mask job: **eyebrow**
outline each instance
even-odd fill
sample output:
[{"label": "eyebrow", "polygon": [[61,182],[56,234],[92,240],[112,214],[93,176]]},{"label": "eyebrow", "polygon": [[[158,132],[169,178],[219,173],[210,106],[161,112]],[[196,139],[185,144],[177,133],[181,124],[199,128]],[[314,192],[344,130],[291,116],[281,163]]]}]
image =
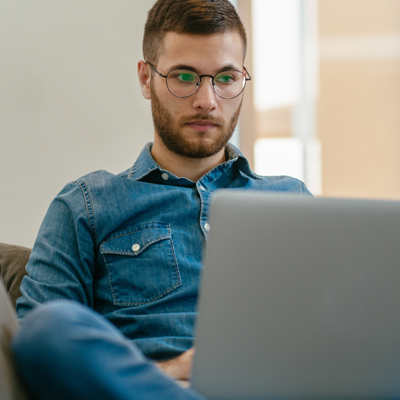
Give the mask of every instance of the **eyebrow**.
[{"label": "eyebrow", "polygon": [[[180,63],[181,64],[172,65],[174,66],[170,67],[169,71],[176,69],[184,69],[193,71],[199,74],[200,75],[199,71],[195,68],[189,65]],[[226,65],[217,71],[217,73],[226,71],[231,70],[236,70],[240,71],[241,70],[234,65],[232,64],[228,64]]]}]

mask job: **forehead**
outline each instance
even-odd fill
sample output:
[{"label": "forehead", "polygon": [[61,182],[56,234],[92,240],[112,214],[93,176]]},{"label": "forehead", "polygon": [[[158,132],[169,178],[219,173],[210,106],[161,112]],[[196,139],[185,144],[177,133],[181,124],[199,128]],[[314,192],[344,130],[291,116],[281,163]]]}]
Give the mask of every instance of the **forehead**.
[{"label": "forehead", "polygon": [[169,69],[174,66],[180,64],[188,65],[202,72],[213,70],[216,72],[220,69],[228,65],[234,65],[237,69],[242,69],[243,63],[243,43],[239,34],[235,32],[222,33],[207,35],[201,35],[181,34],[173,32],[168,32],[163,39],[163,45],[158,60],[158,66],[163,69]]}]

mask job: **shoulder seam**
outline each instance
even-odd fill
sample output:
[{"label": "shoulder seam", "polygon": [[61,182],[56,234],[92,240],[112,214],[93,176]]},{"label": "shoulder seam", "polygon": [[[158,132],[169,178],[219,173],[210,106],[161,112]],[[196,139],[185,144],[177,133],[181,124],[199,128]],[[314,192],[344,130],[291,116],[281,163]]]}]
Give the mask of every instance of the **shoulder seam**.
[{"label": "shoulder seam", "polygon": [[97,234],[96,230],[94,214],[90,196],[89,191],[86,184],[86,182],[80,179],[74,182],[80,186],[85,199],[85,204],[90,227],[94,244],[97,246]]}]

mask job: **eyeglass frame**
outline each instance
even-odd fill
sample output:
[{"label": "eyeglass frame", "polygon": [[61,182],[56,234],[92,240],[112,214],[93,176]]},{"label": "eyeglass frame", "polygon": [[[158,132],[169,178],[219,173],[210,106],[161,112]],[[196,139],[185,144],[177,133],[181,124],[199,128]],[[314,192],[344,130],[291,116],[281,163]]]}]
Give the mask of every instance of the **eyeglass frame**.
[{"label": "eyeglass frame", "polygon": [[[211,80],[214,93],[219,97],[227,100],[235,98],[242,94],[246,86],[246,82],[252,80],[251,76],[245,66],[243,66],[245,73],[241,71],[233,69],[231,70],[244,74],[245,78],[245,83],[242,89],[236,96],[227,98],[220,95],[216,92],[214,78],[219,74],[225,71],[221,71],[214,75],[215,76],[205,74],[200,76],[196,71],[194,71],[199,77],[199,82],[195,84],[197,86],[194,92],[189,95],[185,96],[178,96],[171,91],[167,83],[167,78],[169,74],[174,71],[185,68],[175,68],[171,70],[165,75],[162,74],[153,67],[150,62],[145,60],[145,63],[149,65],[151,69],[155,72],[161,77],[166,78],[166,85],[169,92],[174,96],[180,98],[186,98],[192,96],[199,89],[202,77],[210,77],[212,81]],[[247,79],[246,73],[249,77]]]}]

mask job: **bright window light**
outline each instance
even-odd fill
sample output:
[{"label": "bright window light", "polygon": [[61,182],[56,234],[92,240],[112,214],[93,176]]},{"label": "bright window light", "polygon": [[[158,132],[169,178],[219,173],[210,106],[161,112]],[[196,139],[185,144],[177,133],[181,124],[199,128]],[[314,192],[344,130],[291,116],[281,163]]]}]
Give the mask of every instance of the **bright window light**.
[{"label": "bright window light", "polygon": [[254,152],[255,156],[255,172],[260,175],[288,175],[304,181],[303,164],[303,146],[301,140],[297,138],[277,138],[275,139],[260,139],[255,142]]},{"label": "bright window light", "polygon": [[299,78],[300,42],[299,38],[300,32],[300,0],[253,0],[252,7],[253,31],[253,47],[254,77],[257,84],[254,85],[254,98],[256,109],[265,110],[295,104],[299,97]]}]

